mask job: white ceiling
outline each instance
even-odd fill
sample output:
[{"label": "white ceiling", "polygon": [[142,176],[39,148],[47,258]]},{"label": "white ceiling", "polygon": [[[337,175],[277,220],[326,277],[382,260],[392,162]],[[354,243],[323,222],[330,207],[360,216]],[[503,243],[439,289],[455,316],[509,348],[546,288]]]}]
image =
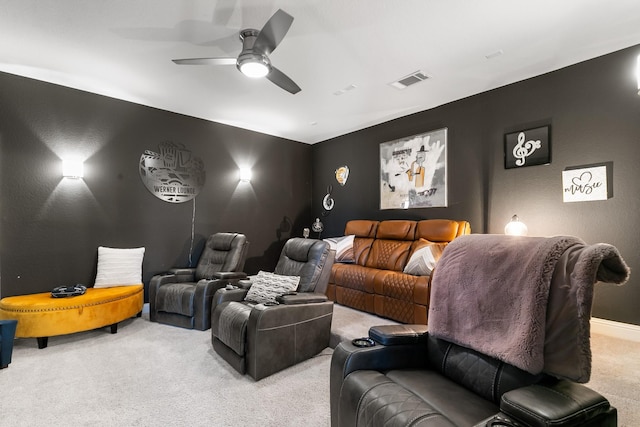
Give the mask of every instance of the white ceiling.
[{"label": "white ceiling", "polygon": [[[306,143],[314,143],[541,74],[640,43],[640,0],[631,0],[171,0],[0,0],[0,71],[20,75]],[[289,32],[270,57],[273,64],[295,81],[303,90],[294,96],[265,80],[250,80],[232,66],[179,66],[170,59],[196,57],[237,56],[241,48],[238,31],[245,28],[260,29],[279,7],[295,18]],[[420,69],[431,78],[402,90],[391,87],[390,83]],[[335,95],[353,84],[354,89]]]}]

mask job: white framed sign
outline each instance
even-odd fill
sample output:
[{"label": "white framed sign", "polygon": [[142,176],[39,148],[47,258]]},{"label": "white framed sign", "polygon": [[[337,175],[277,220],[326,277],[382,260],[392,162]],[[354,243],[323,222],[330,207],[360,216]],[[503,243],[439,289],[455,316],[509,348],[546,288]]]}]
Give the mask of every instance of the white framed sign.
[{"label": "white framed sign", "polygon": [[608,200],[607,168],[605,164],[604,165],[589,167],[565,170],[562,172],[563,190],[563,202],[578,202],[585,201]]}]

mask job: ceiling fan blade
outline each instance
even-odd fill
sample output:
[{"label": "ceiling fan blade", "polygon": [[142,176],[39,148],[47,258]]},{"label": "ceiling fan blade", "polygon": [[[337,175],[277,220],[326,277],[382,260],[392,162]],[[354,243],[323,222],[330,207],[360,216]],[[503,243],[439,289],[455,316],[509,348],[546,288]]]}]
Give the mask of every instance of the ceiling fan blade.
[{"label": "ceiling fan blade", "polygon": [[267,55],[268,55],[274,50],[282,40],[288,31],[292,23],[294,18],[282,10],[280,8],[267,22],[259,33],[252,48]]},{"label": "ceiling fan blade", "polygon": [[236,58],[190,58],[188,59],[177,59],[171,60],[175,63],[179,65],[236,65]]},{"label": "ceiling fan blade", "polygon": [[269,74],[267,74],[266,78],[281,88],[291,93],[291,94],[295,94],[301,91],[301,88],[287,76],[282,72],[278,69],[272,66]]}]

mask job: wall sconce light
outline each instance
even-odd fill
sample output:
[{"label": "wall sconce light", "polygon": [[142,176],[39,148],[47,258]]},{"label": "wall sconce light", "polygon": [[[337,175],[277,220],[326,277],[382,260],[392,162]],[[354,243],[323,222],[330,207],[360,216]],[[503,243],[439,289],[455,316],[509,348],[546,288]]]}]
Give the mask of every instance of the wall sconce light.
[{"label": "wall sconce light", "polygon": [[521,236],[525,236],[528,234],[528,230],[527,225],[520,221],[517,215],[513,215],[510,222],[505,226],[504,233],[507,235]]},{"label": "wall sconce light", "polygon": [[250,168],[246,167],[241,167],[239,173],[240,181],[246,182],[250,182],[252,177],[252,172]]},{"label": "wall sconce light", "polygon": [[77,179],[83,178],[84,174],[83,161],[79,159],[75,158],[63,159],[63,165],[62,170],[63,177]]},{"label": "wall sconce light", "polygon": [[640,55],[638,55],[637,60],[637,66],[636,70],[637,78],[638,91],[638,95],[640,95]]}]

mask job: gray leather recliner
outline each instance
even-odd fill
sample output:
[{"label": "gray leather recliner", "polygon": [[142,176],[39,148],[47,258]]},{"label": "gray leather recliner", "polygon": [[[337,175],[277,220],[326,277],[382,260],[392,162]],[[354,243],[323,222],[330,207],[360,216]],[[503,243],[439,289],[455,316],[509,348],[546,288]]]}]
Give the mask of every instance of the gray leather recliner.
[{"label": "gray leather recliner", "polygon": [[211,304],[213,296],[218,289],[247,277],[243,270],[248,250],[248,242],[245,235],[237,233],[215,233],[208,238],[196,268],[174,268],[165,273],[153,276],[150,282],[149,289],[150,321],[153,321],[191,329],[206,330],[210,328],[211,310]]},{"label": "gray leather recliner", "polygon": [[369,335],[376,345],[360,348],[349,342],[341,342],[332,355],[330,380],[331,427],[369,426],[400,427],[416,426],[483,427],[540,427],[545,426],[582,427],[617,427],[617,411],[605,397],[584,385],[543,374],[533,375],[481,353],[429,335],[426,325],[384,325],[370,328]]},{"label": "gray leather recliner", "polygon": [[292,238],[286,242],[274,272],[280,275],[301,276],[297,291],[277,297],[277,303],[273,305],[257,304],[244,300],[251,285],[250,281],[241,280],[239,289],[218,289],[213,301],[211,325],[212,331],[212,343],[214,350],[241,374],[248,373],[255,381],[310,358],[329,346],[333,306],[325,294],[335,254],[323,240]]},{"label": "gray leather recliner", "polygon": [[383,325],[370,328],[368,337],[358,340],[341,342],[332,354],[330,381],[331,427],[409,427],[425,426],[444,427],[617,427],[617,411],[604,396],[586,386],[591,374],[590,318],[595,281],[622,284],[628,280],[630,270],[615,247],[602,243],[589,245],[574,236],[535,237],[476,234],[458,237],[445,248],[433,274],[430,293],[429,325]]}]

